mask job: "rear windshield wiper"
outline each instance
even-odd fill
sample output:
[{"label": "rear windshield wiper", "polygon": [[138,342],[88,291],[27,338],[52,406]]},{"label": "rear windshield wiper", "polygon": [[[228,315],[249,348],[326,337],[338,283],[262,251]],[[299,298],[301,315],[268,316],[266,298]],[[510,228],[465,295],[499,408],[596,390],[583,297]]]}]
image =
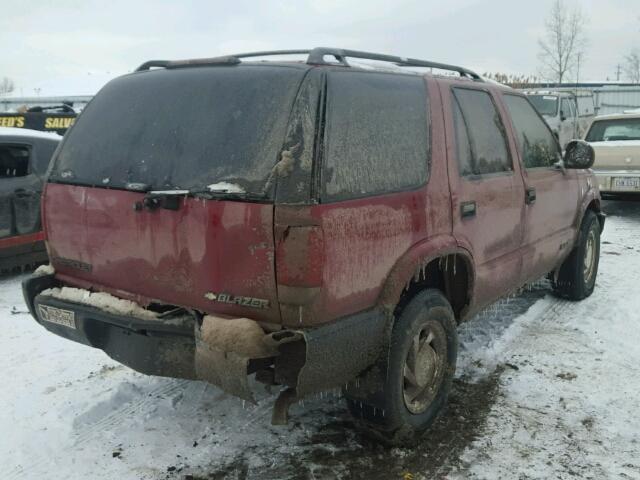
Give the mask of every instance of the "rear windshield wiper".
[{"label": "rear windshield wiper", "polygon": [[233,199],[255,201],[266,201],[266,195],[251,194],[244,192],[230,192],[203,190],[177,190],[151,190],[146,193],[142,201],[136,201],[134,204],[134,211],[141,211],[144,209],[153,210],[160,208],[171,210],[178,210],[180,207],[180,197],[192,197],[213,200]]},{"label": "rear windshield wiper", "polygon": [[150,190],[146,191],[146,198],[174,197],[185,196],[207,199],[225,199],[229,198],[236,199],[260,201],[267,201],[267,194],[257,193],[219,190],[214,191],[207,189],[177,189],[175,190]]},{"label": "rear windshield wiper", "polygon": [[195,197],[209,199],[214,199],[233,198],[246,200],[263,201],[267,200],[267,195],[263,193],[244,192],[220,190],[213,191],[211,190],[206,189],[202,190],[193,190],[188,193]]}]

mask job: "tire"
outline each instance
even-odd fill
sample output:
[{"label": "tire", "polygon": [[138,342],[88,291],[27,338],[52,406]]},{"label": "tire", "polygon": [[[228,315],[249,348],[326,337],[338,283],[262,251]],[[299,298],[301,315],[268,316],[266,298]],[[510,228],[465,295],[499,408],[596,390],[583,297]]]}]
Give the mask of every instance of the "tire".
[{"label": "tire", "polygon": [[584,299],[593,293],[598,268],[600,252],[600,224],[596,215],[593,211],[587,209],[581,225],[577,244],[558,270],[552,277],[552,283],[555,294],[561,297],[576,301]]},{"label": "tire", "polygon": [[383,388],[378,394],[383,404],[382,409],[363,408],[362,403],[345,393],[349,409],[361,428],[376,439],[391,445],[405,444],[413,441],[432,424],[445,405],[455,371],[458,343],[455,316],[449,303],[439,290],[426,290],[417,294],[405,307],[393,327],[390,340],[387,373]]}]

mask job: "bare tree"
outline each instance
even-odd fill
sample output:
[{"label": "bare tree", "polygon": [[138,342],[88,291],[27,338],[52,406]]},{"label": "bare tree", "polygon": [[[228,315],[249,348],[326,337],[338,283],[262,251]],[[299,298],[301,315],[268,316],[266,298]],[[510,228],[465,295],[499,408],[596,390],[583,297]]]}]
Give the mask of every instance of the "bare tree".
[{"label": "bare tree", "polygon": [[579,58],[583,56],[586,46],[585,29],[587,18],[579,8],[569,9],[564,0],[555,0],[549,15],[545,23],[545,34],[539,41],[540,52],[538,57],[542,65],[542,74],[551,80],[562,83],[578,63]]},{"label": "bare tree", "polygon": [[640,83],[640,50],[634,48],[629,55],[625,56],[624,70],[627,76],[632,83]]},{"label": "bare tree", "polygon": [[7,77],[3,77],[0,81],[0,95],[8,93],[11,93],[14,89],[15,88],[14,83],[11,79]]}]

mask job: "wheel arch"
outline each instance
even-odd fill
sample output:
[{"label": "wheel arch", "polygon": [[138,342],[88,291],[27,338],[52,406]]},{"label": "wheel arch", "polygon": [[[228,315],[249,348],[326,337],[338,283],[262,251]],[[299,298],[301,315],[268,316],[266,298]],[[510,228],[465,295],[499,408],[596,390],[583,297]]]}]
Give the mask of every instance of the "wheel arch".
[{"label": "wheel arch", "polygon": [[397,317],[414,295],[428,288],[435,288],[442,292],[451,305],[458,323],[465,317],[472,304],[475,281],[475,270],[472,256],[468,251],[460,247],[452,236],[438,236],[415,245],[406,252],[396,263],[388,277],[382,290],[378,303],[387,311]]},{"label": "wheel arch", "polygon": [[585,195],[581,203],[581,207],[579,211],[579,215],[576,224],[576,229],[579,229],[581,225],[585,215],[587,211],[591,211],[595,213],[598,219],[600,226],[601,232],[604,228],[605,220],[605,215],[602,211],[601,200],[600,196],[594,193],[590,193],[592,194]]}]

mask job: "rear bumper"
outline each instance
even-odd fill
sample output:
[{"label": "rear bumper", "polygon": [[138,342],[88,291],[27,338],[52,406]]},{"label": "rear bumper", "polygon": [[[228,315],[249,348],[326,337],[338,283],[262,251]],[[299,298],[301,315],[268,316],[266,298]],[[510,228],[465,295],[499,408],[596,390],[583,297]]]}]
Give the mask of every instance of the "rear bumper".
[{"label": "rear bumper", "polygon": [[594,173],[599,185],[599,189],[601,193],[640,193],[640,171],[617,170],[617,171],[612,170],[610,171],[596,170]]},{"label": "rear bumper", "polygon": [[[287,386],[296,390],[297,397],[342,386],[376,362],[384,351],[387,337],[387,316],[381,311],[375,309],[345,318],[333,324],[309,330],[283,330],[265,335],[265,340],[277,347],[276,355],[268,358],[251,358],[234,351],[222,351],[219,346],[203,343],[200,333],[200,322],[191,316],[168,320],[154,319],[148,320],[112,314],[103,310],[42,294],[44,290],[58,285],[53,275],[40,276],[34,275],[22,282],[25,301],[36,321],[52,333],[76,342],[100,349],[119,362],[145,374],[207,381],[234,395],[252,401],[253,397],[248,384],[248,375],[261,371],[263,378],[271,378],[274,384]],[[73,324],[66,320],[58,323],[51,321],[51,307],[68,312]]]},{"label": "rear bumper", "polygon": [[[142,373],[150,375],[195,379],[194,366],[194,357],[195,345],[193,333],[193,321],[171,322],[157,322],[112,314],[95,308],[42,295],[39,292],[56,285],[52,276],[33,276],[23,281],[23,292],[30,311],[36,321],[52,333],[67,339],[102,350],[113,359]],[[52,307],[73,313],[73,327],[62,325],[45,320],[43,310]]]}]

